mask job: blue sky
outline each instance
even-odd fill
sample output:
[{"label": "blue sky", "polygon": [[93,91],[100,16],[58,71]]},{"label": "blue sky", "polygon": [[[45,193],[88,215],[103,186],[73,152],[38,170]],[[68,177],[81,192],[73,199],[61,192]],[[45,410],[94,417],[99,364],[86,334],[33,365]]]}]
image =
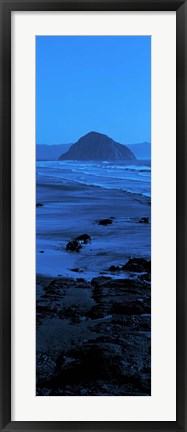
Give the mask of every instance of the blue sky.
[{"label": "blue sky", "polygon": [[53,144],[72,143],[76,141],[82,136],[91,131],[95,131],[106,134],[121,143],[126,144],[142,142],[151,140],[151,37],[147,36],[36,36],[36,144]]}]

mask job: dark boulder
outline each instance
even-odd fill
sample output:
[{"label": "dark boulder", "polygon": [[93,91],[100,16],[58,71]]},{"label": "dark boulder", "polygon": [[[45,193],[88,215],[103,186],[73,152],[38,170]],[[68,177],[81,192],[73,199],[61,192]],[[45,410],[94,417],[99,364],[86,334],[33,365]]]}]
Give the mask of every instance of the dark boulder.
[{"label": "dark boulder", "polygon": [[91,241],[91,237],[87,234],[83,234],[77,237],[76,238],[75,240],[79,242],[84,242],[82,243],[86,244]]},{"label": "dark boulder", "polygon": [[122,269],[118,266],[112,265],[109,267],[109,271],[114,272],[119,271]]},{"label": "dark boulder", "polygon": [[98,224],[101,225],[107,225],[112,224],[112,219],[110,218],[106,219],[102,219],[98,221]]},{"label": "dark boulder", "polygon": [[136,273],[146,272],[150,273],[151,271],[151,261],[149,261],[143,258],[131,258],[122,268],[123,270],[127,271],[138,272]]},{"label": "dark boulder", "polygon": [[140,280],[146,283],[150,283],[151,281],[151,274],[149,273],[145,273],[139,276]]},{"label": "dark boulder", "polygon": [[[57,361],[56,376],[47,384],[53,388],[58,387],[62,388],[66,385],[77,384],[93,383],[97,380],[104,380],[105,382],[112,381],[112,382],[117,379],[123,379],[125,372],[121,346],[116,345],[115,340],[107,342],[98,339],[94,342],[90,341],[75,348],[66,353],[66,359],[62,355]],[[69,361],[67,363],[67,356],[69,357]]]},{"label": "dark boulder", "polygon": [[111,314],[130,315],[137,315],[145,313],[150,313],[150,304],[149,304],[145,302],[141,302],[136,299],[135,301],[130,300],[132,299],[128,299],[122,302],[114,302],[111,309]]},{"label": "dark boulder", "polygon": [[147,217],[142,217],[139,221],[139,223],[145,224],[149,224],[149,218]]},{"label": "dark boulder", "polygon": [[82,247],[79,241],[75,240],[71,240],[73,241],[68,242],[66,246],[66,250],[72,252],[79,252]]},{"label": "dark boulder", "polygon": [[71,271],[74,272],[81,273],[84,271],[79,269],[80,268],[72,268]]}]

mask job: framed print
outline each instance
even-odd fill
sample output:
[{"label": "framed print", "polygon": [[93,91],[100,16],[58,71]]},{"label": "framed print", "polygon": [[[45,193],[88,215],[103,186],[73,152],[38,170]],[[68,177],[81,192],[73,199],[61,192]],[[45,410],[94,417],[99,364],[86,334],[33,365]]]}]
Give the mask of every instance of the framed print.
[{"label": "framed print", "polygon": [[1,311],[1,430],[147,430],[186,430],[185,333],[185,246],[185,176],[186,154],[185,148],[186,56],[185,47],[186,1],[124,1],[119,2],[9,1],[1,0],[1,139]]}]

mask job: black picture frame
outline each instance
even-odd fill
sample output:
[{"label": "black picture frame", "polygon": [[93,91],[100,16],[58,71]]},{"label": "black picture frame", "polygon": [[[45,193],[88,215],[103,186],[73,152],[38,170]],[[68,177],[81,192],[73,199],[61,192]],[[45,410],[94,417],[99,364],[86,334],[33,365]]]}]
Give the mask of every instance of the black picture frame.
[{"label": "black picture frame", "polygon": [[[185,291],[186,287],[186,268],[185,264],[187,240],[187,233],[185,220],[186,216],[186,204],[187,176],[185,171],[187,158],[187,120],[186,116],[187,96],[187,5],[186,0],[97,0],[93,1],[33,0],[0,0],[0,111],[0,171],[1,175],[0,186],[0,275],[1,279],[0,288],[0,381],[0,431],[55,431],[59,430],[68,431],[84,430],[97,431],[107,430],[116,431],[120,430],[129,431],[187,431],[187,369],[185,364],[187,347],[186,340],[186,318],[187,312]],[[96,11],[176,11],[177,27],[177,153],[177,305],[176,309],[177,323],[177,384],[176,388],[177,412],[176,422],[140,422],[136,421],[128,422],[100,422],[96,421],[84,422],[39,422],[33,421],[11,422],[11,11],[62,11],[64,10],[77,11],[81,10]]]}]

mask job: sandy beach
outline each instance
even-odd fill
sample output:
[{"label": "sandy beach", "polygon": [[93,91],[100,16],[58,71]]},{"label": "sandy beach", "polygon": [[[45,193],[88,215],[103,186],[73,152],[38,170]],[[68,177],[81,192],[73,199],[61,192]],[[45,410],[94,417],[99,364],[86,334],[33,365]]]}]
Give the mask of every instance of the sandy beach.
[{"label": "sandy beach", "polygon": [[[37,304],[37,387],[37,395],[151,395],[150,372],[151,344],[150,340],[151,318],[150,248],[151,244],[150,219],[151,215],[150,198],[145,195],[118,189],[109,189],[68,180],[37,175],[37,260],[36,294]],[[76,240],[86,234],[85,240]]]},{"label": "sandy beach", "polygon": [[[37,208],[37,273],[41,273],[49,276],[72,276],[72,268],[78,268],[83,273],[84,277],[89,280],[101,272],[108,274],[108,270],[111,265],[117,265],[122,264],[132,256],[142,257],[150,259],[150,223],[141,223],[142,218],[146,218],[150,221],[150,199],[139,195],[129,193],[124,191],[104,189],[100,187],[83,185],[74,182],[66,184],[46,184],[45,178],[38,182],[37,189],[37,202],[43,205]],[[89,243],[83,246],[80,253],[67,253],[66,248],[67,243],[84,233],[88,234],[92,240]],[[100,220],[112,218],[112,223],[108,225],[99,225]]]}]

